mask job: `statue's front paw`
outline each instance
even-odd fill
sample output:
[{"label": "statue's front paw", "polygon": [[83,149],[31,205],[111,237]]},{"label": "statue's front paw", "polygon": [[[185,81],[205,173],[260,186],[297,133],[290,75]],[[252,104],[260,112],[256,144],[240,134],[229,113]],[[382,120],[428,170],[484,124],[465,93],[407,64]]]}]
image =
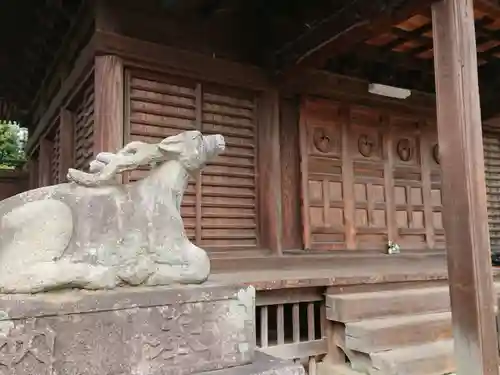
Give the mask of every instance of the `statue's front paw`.
[{"label": "statue's front paw", "polygon": [[104,266],[98,265],[86,265],[82,263],[80,264],[74,264],[74,270],[77,274],[80,270],[80,275],[81,279],[75,279],[76,284],[80,284],[83,288],[92,290],[113,289],[119,285],[119,279],[116,274],[115,270],[111,267]]},{"label": "statue's front paw", "polygon": [[177,282],[179,277],[178,273],[172,266],[168,265],[162,265],[159,267],[157,267],[153,274],[150,275],[144,284],[148,286],[153,286],[170,285]]}]

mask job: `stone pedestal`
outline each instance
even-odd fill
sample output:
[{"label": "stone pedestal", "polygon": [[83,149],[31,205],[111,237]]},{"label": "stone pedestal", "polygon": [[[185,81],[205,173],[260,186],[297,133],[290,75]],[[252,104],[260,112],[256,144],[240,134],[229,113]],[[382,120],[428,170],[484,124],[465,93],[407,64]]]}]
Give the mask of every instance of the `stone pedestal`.
[{"label": "stone pedestal", "polygon": [[257,351],[256,350],[254,359],[252,363],[245,365],[207,372],[204,372],[203,375],[305,375],[304,366],[292,362],[279,359]]},{"label": "stone pedestal", "polygon": [[[109,291],[90,291],[74,290],[32,295],[0,295],[0,375],[185,375],[204,372],[229,373],[275,373],[281,362],[267,357],[255,356],[254,332],[255,292],[251,287],[212,285],[208,283],[201,285],[143,288],[126,288]],[[292,364],[285,364],[287,374],[292,367],[301,374],[302,369]]]},{"label": "stone pedestal", "polygon": [[182,375],[237,366],[251,363],[254,356],[254,289],[205,284],[201,286],[156,287],[152,288],[131,288],[92,292],[79,290],[33,295],[0,295],[0,375],[151,375],[169,374]]}]

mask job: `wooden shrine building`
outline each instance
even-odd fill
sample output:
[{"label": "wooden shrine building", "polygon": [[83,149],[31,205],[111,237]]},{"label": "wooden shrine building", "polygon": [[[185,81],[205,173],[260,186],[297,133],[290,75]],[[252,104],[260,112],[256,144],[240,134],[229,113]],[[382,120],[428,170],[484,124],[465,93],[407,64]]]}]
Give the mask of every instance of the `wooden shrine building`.
[{"label": "wooden shrine building", "polygon": [[[497,343],[493,318],[493,287],[489,250],[500,248],[500,2],[491,0],[391,0],[144,0],[7,0],[0,3],[0,120],[14,120],[29,128],[27,149],[30,188],[64,182],[68,167],[85,169],[97,151],[115,151],[131,140],[156,141],[190,128],[225,135],[228,151],[191,183],[182,205],[185,226],[191,239],[211,253],[215,281],[251,283],[257,287],[257,340],[263,351],[282,357],[303,361],[310,374],[346,374],[349,369],[361,374],[444,374],[458,370],[460,375],[497,374]],[[450,269],[453,324],[450,313],[446,259]],[[147,170],[127,174],[126,181],[138,180]],[[400,253],[388,255],[389,242],[399,246]],[[455,330],[455,358],[451,326]]]}]

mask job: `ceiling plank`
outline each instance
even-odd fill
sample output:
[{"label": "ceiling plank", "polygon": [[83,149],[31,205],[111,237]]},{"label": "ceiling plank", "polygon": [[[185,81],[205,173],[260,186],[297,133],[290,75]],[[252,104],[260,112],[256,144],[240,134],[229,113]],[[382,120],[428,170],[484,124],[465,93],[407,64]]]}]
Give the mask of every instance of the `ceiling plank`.
[{"label": "ceiling plank", "polygon": [[490,16],[494,18],[500,18],[500,6],[496,1],[488,0],[474,0],[474,9],[488,14]]},{"label": "ceiling plank", "polygon": [[373,36],[389,30],[393,25],[401,22],[429,7],[435,0],[380,0],[368,2],[361,0],[352,0],[351,2],[335,13],[330,15],[293,41],[277,51],[275,55],[277,68],[277,72],[286,74],[301,68],[321,68],[327,60],[351,50],[353,46]]}]

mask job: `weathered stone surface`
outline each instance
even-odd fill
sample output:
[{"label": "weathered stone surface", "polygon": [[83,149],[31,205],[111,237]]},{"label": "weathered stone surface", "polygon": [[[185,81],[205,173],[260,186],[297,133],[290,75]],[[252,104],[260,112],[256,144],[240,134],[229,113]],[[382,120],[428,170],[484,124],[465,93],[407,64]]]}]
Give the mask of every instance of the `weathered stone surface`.
[{"label": "weathered stone surface", "polygon": [[221,370],[205,372],[203,375],[305,375],[304,367],[300,364],[294,363],[290,361],[287,361],[273,357],[258,351],[255,352],[255,358],[253,363],[236,367]]},{"label": "weathered stone surface", "polygon": [[[224,138],[219,135],[202,136],[199,131],[189,131],[165,139],[157,145],[133,142],[115,154],[101,153],[92,164],[92,174],[70,169],[69,178],[74,182],[41,188],[23,193],[0,202],[0,293],[32,293],[63,288],[112,289],[121,285],[167,285],[177,283],[203,283],[210,274],[210,262],[205,251],[191,243],[186,235],[180,213],[180,206],[189,178],[224,149]],[[115,183],[115,174],[149,164],[156,166],[148,176],[139,181],[123,185]]]},{"label": "weathered stone surface", "polygon": [[183,375],[250,363],[254,356],[254,316],[255,290],[250,287],[241,288],[208,284],[200,286],[118,288],[112,291],[72,291],[26,296],[16,295],[0,295],[0,375],[102,375],[106,374],[127,375]]}]

